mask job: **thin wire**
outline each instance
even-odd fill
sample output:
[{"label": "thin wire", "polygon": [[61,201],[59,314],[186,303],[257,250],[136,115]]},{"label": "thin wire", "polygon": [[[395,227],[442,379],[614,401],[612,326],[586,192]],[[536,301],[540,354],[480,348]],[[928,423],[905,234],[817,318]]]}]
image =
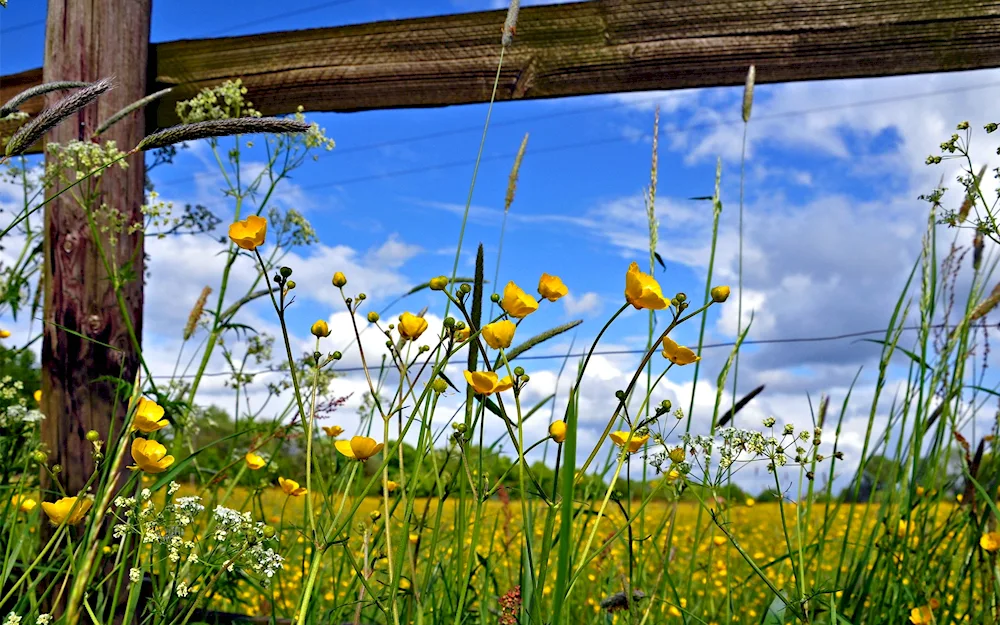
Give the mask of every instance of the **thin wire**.
[{"label": "thin wire", "polygon": [[44,25],[46,22],[46,18],[41,19],[32,21],[17,25],[7,28],[0,29],[0,34],[6,34],[34,27],[40,25]]},{"label": "thin wire", "polygon": [[[807,337],[743,340],[742,345],[786,344],[824,342],[856,338],[876,334],[885,334],[887,329],[866,330],[834,335]],[[577,358],[588,356],[586,352],[579,353],[534,355],[517,356],[517,360],[543,360]],[[629,350],[615,350],[595,351],[592,355],[633,355],[646,353],[645,349],[631,349]],[[736,341],[706,344],[702,345],[702,349],[710,349],[735,346]],[[284,369],[265,369],[253,372],[242,372],[241,375],[257,375],[269,373],[280,373]],[[363,367],[334,368],[336,373],[364,371]],[[166,375],[152,376],[158,378],[182,378],[193,377],[197,374],[183,374],[174,376]],[[229,371],[202,373],[203,376],[228,376],[233,374]],[[956,324],[932,324],[929,328],[954,328]],[[921,329],[920,325],[901,327],[900,331],[912,331]]]},{"label": "thin wire", "polygon": [[[874,99],[855,102],[757,115],[755,119],[773,120],[825,112],[906,101],[918,98],[933,97],[1000,87],[1000,81],[962,87]],[[312,190],[360,183],[468,166],[470,162],[466,159],[415,167],[303,186],[303,190]],[[395,141],[386,141],[335,150],[332,154],[336,155],[404,144],[479,130],[481,126],[471,127],[413,136]],[[521,124],[527,121],[556,118],[634,105],[635,100],[629,102],[619,102],[580,109],[525,117],[491,124],[495,127]],[[610,136],[585,141],[532,148],[532,154],[553,153],[629,141],[629,137],[617,134]],[[693,123],[672,129],[664,129],[662,133],[683,133],[699,130],[705,130],[743,123],[741,119]],[[190,183],[191,176],[156,182],[158,188]],[[515,152],[483,156],[482,162],[501,161],[517,156]],[[649,101],[654,101],[660,96],[650,96]]]},{"label": "thin wire", "polygon": [[228,27],[224,29],[208,33],[203,37],[212,37],[224,34],[250,26],[264,23],[268,23],[276,19],[282,19],[293,16],[300,15],[326,8],[343,5],[356,1],[354,0],[333,0],[331,1],[305,7],[297,10],[280,13],[261,18]]}]

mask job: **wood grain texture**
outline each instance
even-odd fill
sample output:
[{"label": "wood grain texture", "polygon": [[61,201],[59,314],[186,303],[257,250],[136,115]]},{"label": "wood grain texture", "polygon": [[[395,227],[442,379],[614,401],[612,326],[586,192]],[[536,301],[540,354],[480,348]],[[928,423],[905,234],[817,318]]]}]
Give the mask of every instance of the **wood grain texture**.
[{"label": "wood grain texture", "polygon": [[[742,85],[748,65],[757,64],[757,83],[866,77],[1000,67],[1000,0],[701,0],[596,0],[588,2],[522,8],[512,47],[506,53],[498,94],[500,100],[546,98],[603,93],[734,85]],[[215,39],[173,41],[151,46],[151,90],[173,85],[176,89],[150,113],[152,125],[164,127],[176,124],[175,103],[225,79],[242,78],[256,107],[266,114],[291,113],[301,104],[307,111],[351,111],[407,107],[432,107],[488,101],[499,56],[504,11],[482,12]],[[30,72],[0,79],[0,100],[4,100],[37,75]]]},{"label": "wood grain texture", "polygon": [[[44,274],[45,293],[42,356],[42,437],[49,451],[49,463],[63,465],[60,480],[68,493],[77,494],[93,472],[93,445],[84,439],[88,430],[97,430],[105,441],[112,418],[123,419],[124,408],[114,409],[111,384],[95,381],[105,375],[133,382],[139,361],[85,216],[77,201],[68,192],[45,207]],[[87,140],[99,123],[146,93],[146,73],[151,0],[48,0],[44,80],[93,80],[114,76],[116,87],[50,131],[46,140],[64,144],[74,139]],[[116,166],[106,170],[93,190],[104,204],[121,212],[131,224],[142,219],[144,168],[141,154],[128,159],[128,170]],[[136,279],[124,284],[122,291],[135,331],[141,336],[143,241],[141,233],[120,236],[115,246],[104,237],[103,245],[120,267],[130,262]],[[101,138],[116,141],[119,146],[132,146],[143,136],[145,124],[142,110],[123,119]],[[88,338],[117,347],[120,351],[107,349],[58,328],[63,326]],[[66,94],[49,94],[50,103]]]}]

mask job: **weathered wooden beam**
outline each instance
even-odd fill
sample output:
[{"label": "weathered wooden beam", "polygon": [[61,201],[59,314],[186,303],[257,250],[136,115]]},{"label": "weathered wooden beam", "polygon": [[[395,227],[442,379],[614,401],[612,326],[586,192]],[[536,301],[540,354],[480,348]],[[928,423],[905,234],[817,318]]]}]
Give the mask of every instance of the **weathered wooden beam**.
[{"label": "weathered wooden beam", "polygon": [[[112,284],[119,282],[128,320],[139,338],[142,329],[143,233],[120,233],[114,243],[106,233],[100,235],[107,256],[101,259],[84,211],[75,198],[90,194],[86,193],[65,193],[45,207],[44,267],[42,282],[45,287],[42,354],[42,438],[49,452],[49,462],[63,466],[59,479],[66,492],[75,496],[84,486],[94,471],[94,445],[84,438],[89,430],[96,430],[106,442],[112,420],[120,420],[115,431],[120,433],[125,413],[122,401],[114,402],[115,385],[101,377],[134,379],[139,361],[125,317],[120,309]],[[115,87],[55,127],[46,138],[49,142],[65,144],[73,140],[88,141],[99,124],[146,93],[146,76],[151,0],[48,0],[44,80],[92,81],[114,76]],[[106,225],[108,209],[117,210],[125,224],[143,223],[144,162],[141,154],[129,158],[127,170],[114,166],[106,170],[91,191],[99,194],[94,212],[98,225]],[[144,116],[141,110],[128,115],[101,136],[126,149],[136,145],[144,133]],[[118,279],[111,279],[103,261],[118,267]],[[47,96],[52,102],[66,95],[58,93]],[[43,473],[43,490],[52,487]],[[87,339],[114,346],[115,351]],[[44,492],[47,500],[55,495]]]},{"label": "weathered wooden beam", "polygon": [[[501,100],[545,98],[616,92],[742,85],[749,64],[756,64],[758,83],[881,76],[1000,67],[1000,3],[996,0],[810,0],[593,0],[595,1],[522,8],[513,45],[506,54],[497,97]],[[175,103],[225,79],[241,77],[255,106],[265,114],[291,113],[300,105],[308,111],[350,111],[410,107],[430,107],[488,101],[495,76],[504,10],[235,37],[160,43],[150,48],[151,90],[174,85],[174,91],[156,106],[151,120],[160,127],[176,124]],[[0,101],[38,77],[28,72],[0,79]]]}]

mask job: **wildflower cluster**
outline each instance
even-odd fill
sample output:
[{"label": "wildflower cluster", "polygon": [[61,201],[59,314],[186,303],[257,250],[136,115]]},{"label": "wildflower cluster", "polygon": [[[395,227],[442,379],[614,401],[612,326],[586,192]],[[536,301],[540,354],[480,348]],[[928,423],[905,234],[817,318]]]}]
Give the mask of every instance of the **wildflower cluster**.
[{"label": "wildflower cluster", "polygon": [[[764,420],[764,425],[771,432],[764,432],[748,429],[728,427],[721,430],[714,436],[683,434],[681,438],[682,446],[675,449],[688,454],[692,461],[679,462],[674,452],[666,452],[681,473],[686,474],[691,472],[693,463],[701,467],[707,477],[712,475],[712,467],[717,464],[719,472],[708,481],[718,481],[724,479],[722,473],[733,470],[735,465],[764,461],[768,471],[772,473],[785,466],[805,466],[826,459],[819,452],[822,434],[821,428],[804,429],[796,433],[794,426],[790,424],[784,425],[777,436],[774,430],[775,418],[769,417]],[[810,481],[814,476],[811,470],[805,474]],[[842,458],[842,452],[836,452],[837,458]]]}]

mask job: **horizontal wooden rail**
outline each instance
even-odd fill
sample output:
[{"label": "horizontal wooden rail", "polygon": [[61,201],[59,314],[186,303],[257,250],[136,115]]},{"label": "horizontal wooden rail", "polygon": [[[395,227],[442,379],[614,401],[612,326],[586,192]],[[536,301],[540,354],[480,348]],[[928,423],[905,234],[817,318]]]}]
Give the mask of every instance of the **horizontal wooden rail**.
[{"label": "horizontal wooden rail", "polygon": [[[757,66],[757,83],[867,77],[1000,67],[1000,0],[700,0],[598,0],[522,8],[512,47],[506,52],[497,96],[499,100],[547,98],[604,93],[740,85],[751,62]],[[175,103],[226,79],[241,77],[256,108],[266,114],[288,114],[301,105],[308,111],[353,111],[408,107],[432,107],[488,101],[496,71],[505,12],[501,10],[224,38],[174,41],[150,46],[151,91],[174,85],[175,90],[147,115],[151,125],[162,128],[177,123]],[[0,102],[40,81],[41,69],[0,78]],[[41,97],[25,104],[24,111],[35,114],[41,106]]]}]

